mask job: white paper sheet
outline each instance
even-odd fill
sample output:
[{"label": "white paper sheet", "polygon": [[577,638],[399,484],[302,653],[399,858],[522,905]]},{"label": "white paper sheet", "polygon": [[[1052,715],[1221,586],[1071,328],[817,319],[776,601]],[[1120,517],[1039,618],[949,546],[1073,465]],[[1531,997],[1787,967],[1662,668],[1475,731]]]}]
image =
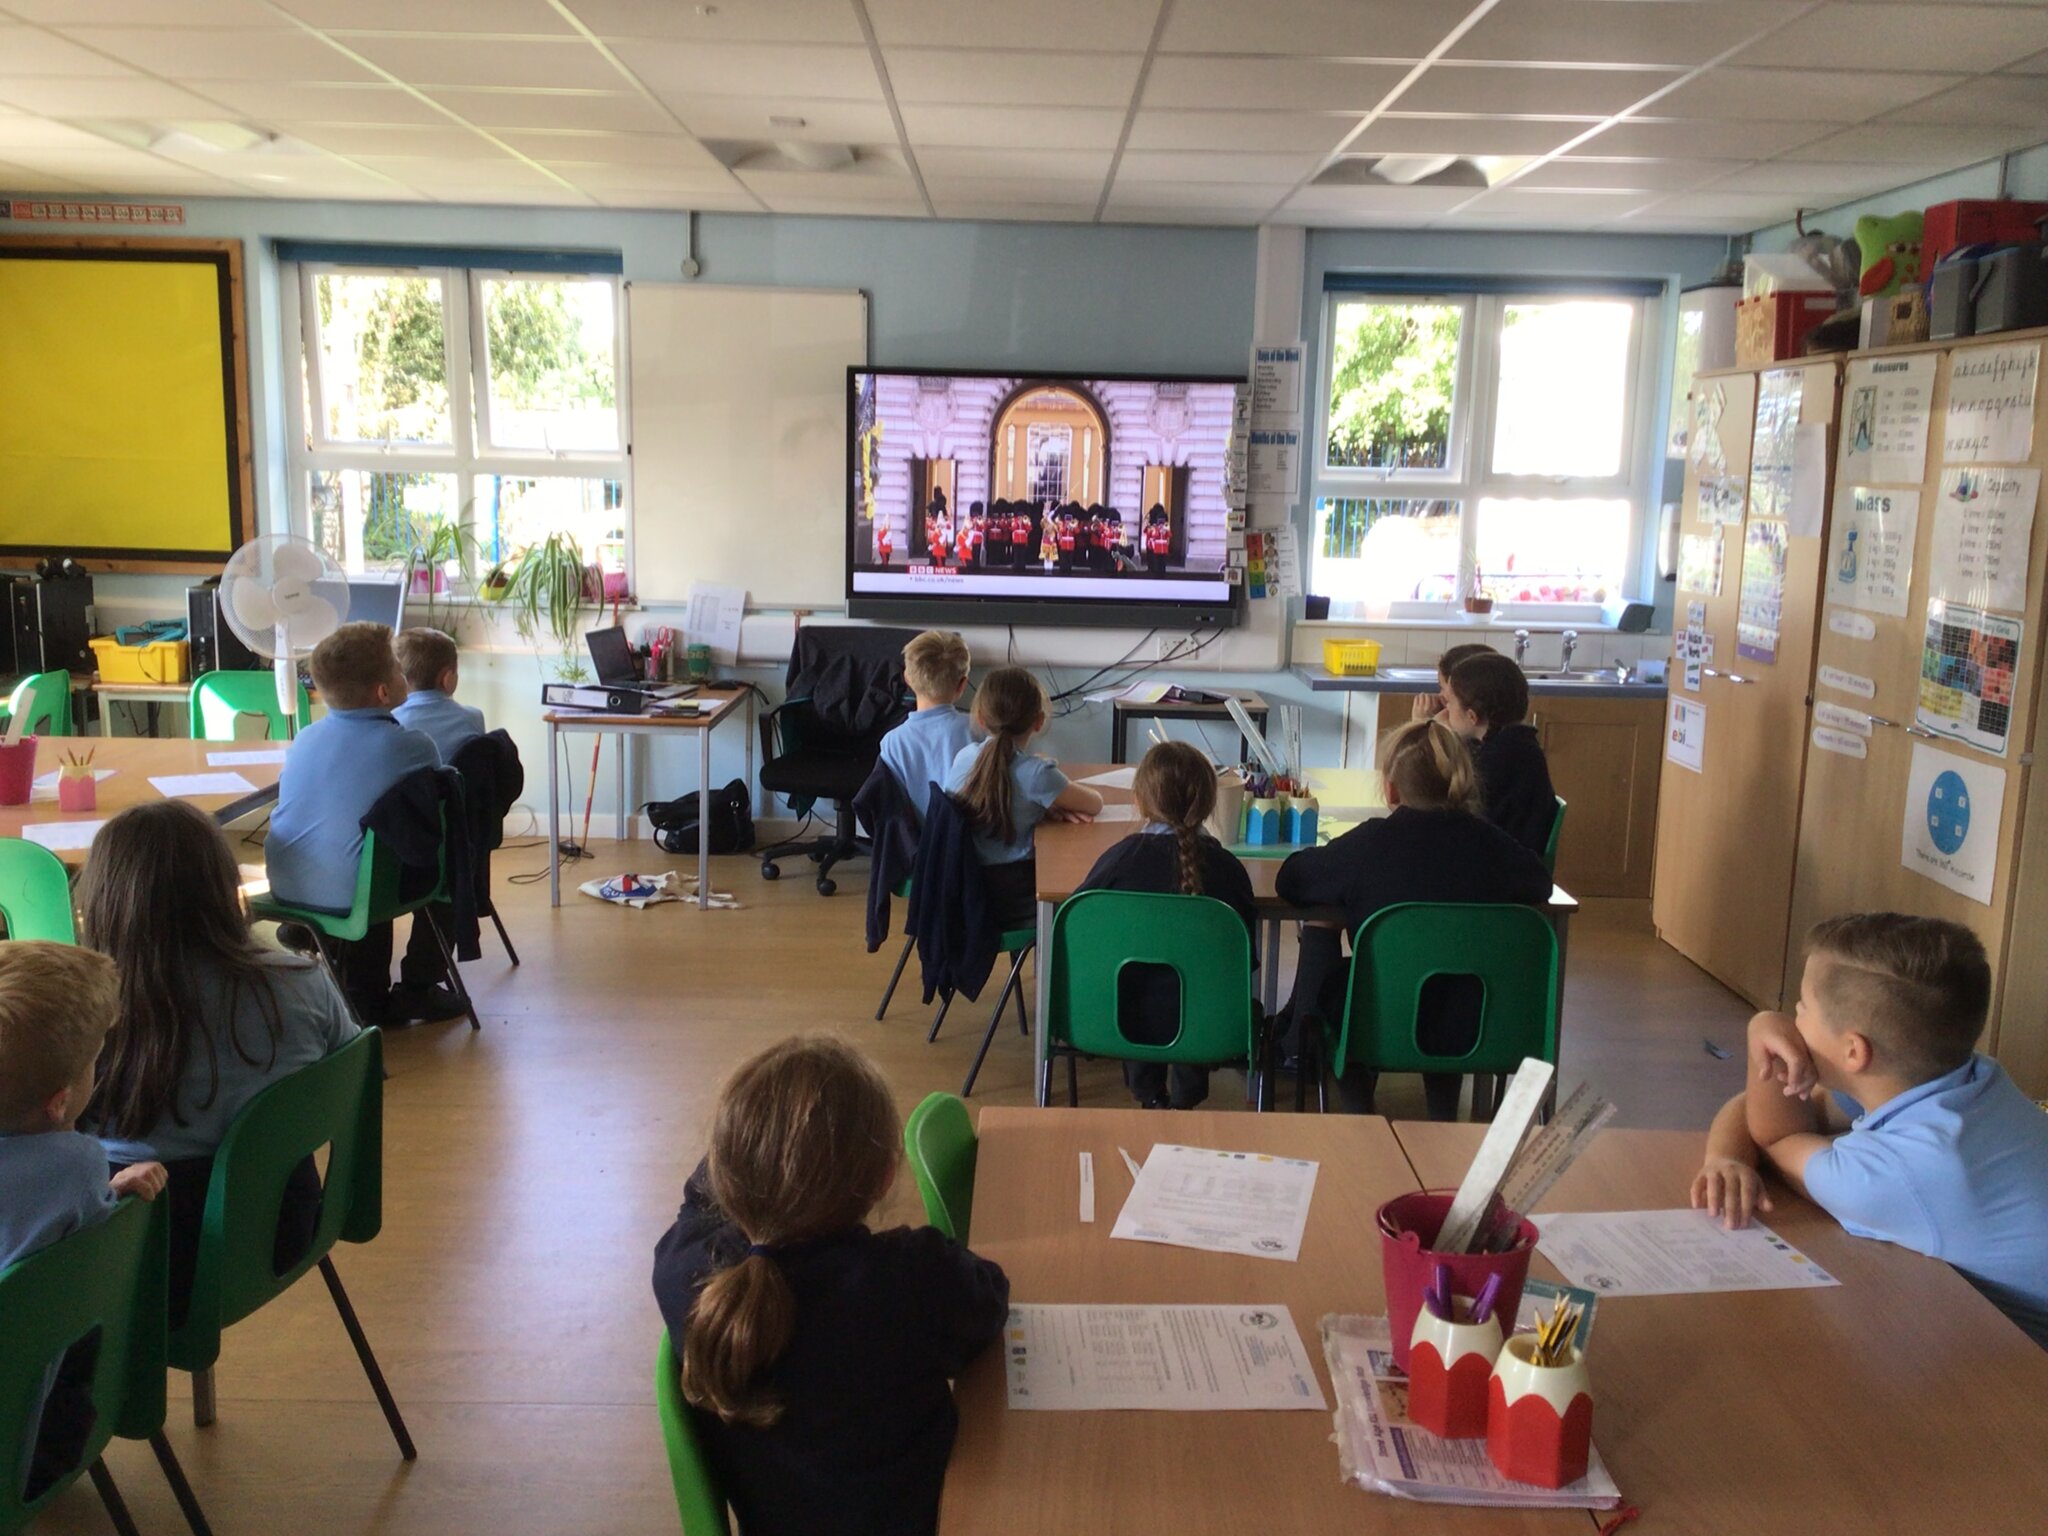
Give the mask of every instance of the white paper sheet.
[{"label": "white paper sheet", "polygon": [[1260,344],[1254,348],[1250,396],[1250,421],[1260,425],[1289,425],[1300,415],[1303,400],[1302,377],[1304,349],[1299,341]]},{"label": "white paper sheet", "polygon": [[21,835],[26,841],[37,844],[52,851],[81,850],[89,848],[99,830],[107,824],[103,819],[87,822],[57,822],[31,823],[23,827]]},{"label": "white paper sheet", "polygon": [[240,774],[233,771],[197,774],[158,776],[150,778],[151,785],[167,798],[254,793],[256,787]]},{"label": "white paper sheet", "polygon": [[1131,1178],[1135,1181],[1139,1175],[1142,1167],[1126,1148],[1118,1147],[1118,1152]]},{"label": "white paper sheet", "polygon": [[1075,782],[1087,785],[1108,788],[1129,789],[1133,786],[1136,769],[1135,765],[1114,768],[1104,772],[1082,778]]},{"label": "white paper sheet", "polygon": [[2030,458],[2040,349],[2038,342],[1957,350],[1952,359],[1942,458],[1945,463],[2020,463]]},{"label": "white paper sheet", "polygon": [[1820,424],[1801,424],[1794,431],[1792,464],[1786,515],[1792,537],[1818,537],[1822,529],[1828,471],[1827,450],[1827,428]]},{"label": "white paper sheet", "polygon": [[2038,468],[2002,469],[1945,468],[1940,476],[1931,546],[1929,595],[1978,607],[2018,611],[2026,609],[2031,536],[2042,475]]},{"label": "white paper sheet", "polygon": [[1666,757],[1677,765],[1695,772],[1703,772],[1706,711],[1703,704],[1673,696],[1668,699]]},{"label": "white paper sheet", "polygon": [[1012,1306],[1004,1335],[1009,1408],[1049,1411],[1144,1409],[1187,1411],[1324,1410],[1326,1402],[1288,1308],[1271,1303],[1238,1306]]},{"label": "white paper sheet", "polygon": [[1898,617],[1906,614],[1920,499],[1918,490],[1888,490],[1850,484],[1838,498],[1838,511],[1830,530],[1826,598],[1833,603]]},{"label": "white paper sheet", "polygon": [[714,662],[728,667],[736,664],[747,593],[743,588],[698,582],[691,585],[683,628],[687,643],[709,645]]},{"label": "white paper sheet", "polygon": [[208,765],[218,768],[242,766],[283,765],[286,759],[286,749],[281,747],[261,750],[227,751],[208,752],[207,757]]},{"label": "white paper sheet", "polygon": [[1079,1163],[1079,1195],[1078,1206],[1080,1223],[1093,1223],[1095,1219],[1095,1180],[1092,1154],[1086,1151],[1078,1153]]},{"label": "white paper sheet", "polygon": [[1284,496],[1292,494],[1298,487],[1298,468],[1301,433],[1297,430],[1266,429],[1253,431],[1249,438],[1249,488],[1253,494],[1261,496]]},{"label": "white paper sheet", "polygon": [[1862,360],[1850,363],[1844,391],[1845,449],[1840,478],[1843,483],[1917,484],[1923,479],[1936,359],[1932,353],[1913,357]]},{"label": "white paper sheet", "polygon": [[1113,1229],[1111,1237],[1288,1261],[1297,1260],[1319,1165],[1313,1161],[1159,1143],[1152,1148]]},{"label": "white paper sheet", "polygon": [[1901,865],[1988,907],[1997,873],[1999,835],[2006,780],[2005,769],[1927,744],[1915,742],[1902,821]]},{"label": "white paper sheet", "polygon": [[1135,804],[1106,804],[1094,819],[1100,822],[1110,823],[1133,822],[1140,820],[1140,815]]},{"label": "white paper sheet", "polygon": [[1840,1282],[1767,1227],[1756,1223],[1737,1231],[1726,1230],[1717,1218],[1703,1210],[1669,1209],[1631,1212],[1565,1213],[1537,1217],[1540,1251],[1572,1283],[1605,1296],[1679,1294],[1826,1287]]}]

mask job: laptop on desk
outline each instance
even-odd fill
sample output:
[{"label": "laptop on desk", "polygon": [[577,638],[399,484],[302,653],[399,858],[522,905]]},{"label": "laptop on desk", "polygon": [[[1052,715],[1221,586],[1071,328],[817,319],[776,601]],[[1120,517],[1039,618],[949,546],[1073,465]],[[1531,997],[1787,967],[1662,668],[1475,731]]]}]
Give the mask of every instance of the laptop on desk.
[{"label": "laptop on desk", "polygon": [[586,641],[598,684],[613,692],[638,694],[649,702],[674,700],[688,697],[697,691],[690,685],[648,683],[641,675],[636,657],[621,625],[587,632]]}]

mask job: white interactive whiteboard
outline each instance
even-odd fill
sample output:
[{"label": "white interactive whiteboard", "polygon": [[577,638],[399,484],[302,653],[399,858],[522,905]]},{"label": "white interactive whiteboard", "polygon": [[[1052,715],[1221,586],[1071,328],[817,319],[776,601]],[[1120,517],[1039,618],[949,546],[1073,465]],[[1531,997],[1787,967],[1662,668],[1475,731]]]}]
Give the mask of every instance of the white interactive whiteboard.
[{"label": "white interactive whiteboard", "polygon": [[861,292],[636,283],[627,284],[636,585],[643,603],[679,602],[698,581],[744,587],[751,607],[828,607],[844,603],[846,529],[846,368],[867,362],[867,300]]}]

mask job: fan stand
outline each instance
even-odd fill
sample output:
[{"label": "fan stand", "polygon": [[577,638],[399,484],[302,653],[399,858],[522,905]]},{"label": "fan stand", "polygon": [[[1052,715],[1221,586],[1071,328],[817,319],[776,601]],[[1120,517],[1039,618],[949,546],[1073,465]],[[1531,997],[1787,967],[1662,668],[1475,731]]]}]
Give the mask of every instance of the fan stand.
[{"label": "fan stand", "polygon": [[278,700],[285,724],[287,740],[296,739],[298,682],[296,665],[292,655],[284,626],[280,625],[274,629],[275,654],[274,669]]}]

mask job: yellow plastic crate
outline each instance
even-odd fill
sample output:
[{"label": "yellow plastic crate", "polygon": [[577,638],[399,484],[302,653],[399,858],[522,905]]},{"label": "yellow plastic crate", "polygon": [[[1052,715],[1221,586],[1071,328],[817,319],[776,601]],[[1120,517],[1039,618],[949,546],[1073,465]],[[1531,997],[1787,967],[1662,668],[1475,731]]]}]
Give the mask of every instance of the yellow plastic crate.
[{"label": "yellow plastic crate", "polygon": [[157,641],[137,646],[124,646],[111,636],[93,637],[89,643],[95,655],[99,680],[104,683],[185,683],[190,679],[189,644],[187,640]]},{"label": "yellow plastic crate", "polygon": [[1381,647],[1380,642],[1369,639],[1325,639],[1322,644],[1326,671],[1335,676],[1369,676],[1376,674]]}]

